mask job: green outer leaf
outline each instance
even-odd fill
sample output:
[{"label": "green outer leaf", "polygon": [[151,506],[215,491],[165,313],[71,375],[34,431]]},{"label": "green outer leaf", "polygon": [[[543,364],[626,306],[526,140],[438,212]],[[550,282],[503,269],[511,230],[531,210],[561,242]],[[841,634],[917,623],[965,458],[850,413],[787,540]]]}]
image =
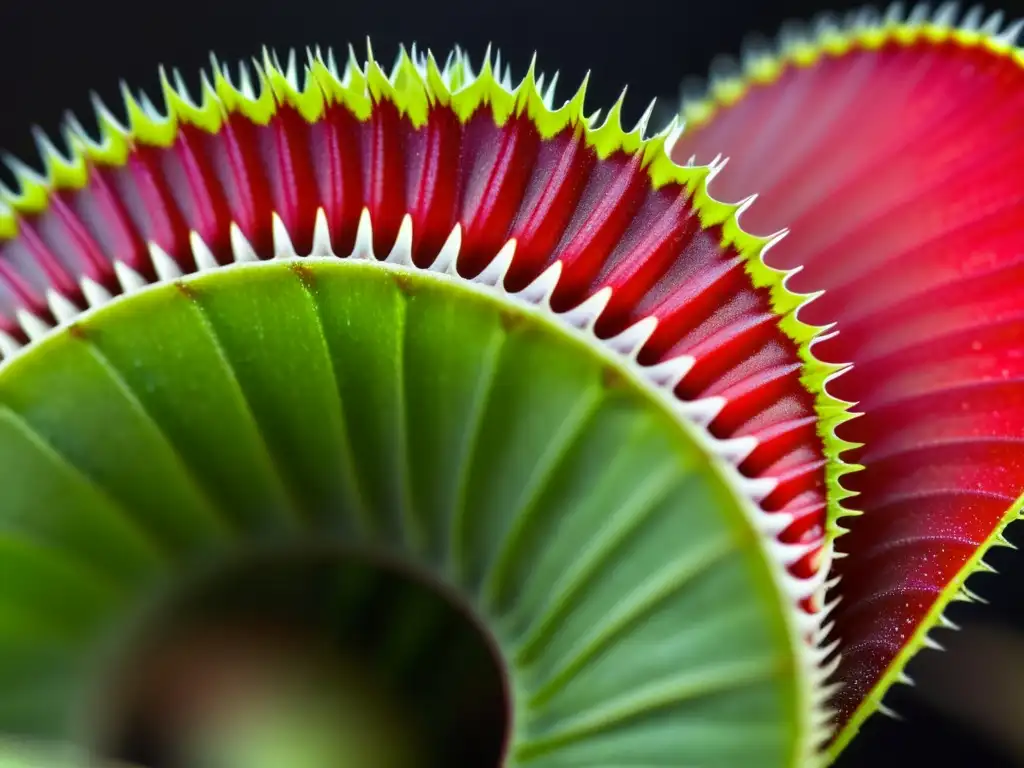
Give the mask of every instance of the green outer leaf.
[{"label": "green outer leaf", "polygon": [[135,768],[124,763],[104,761],[100,763],[77,748],[69,745],[23,743],[0,741],[0,768]]},{"label": "green outer leaf", "polygon": [[[779,565],[733,470],[709,451],[707,437],[674,414],[671,399],[584,333],[561,326],[541,311],[447,278],[376,263],[307,259],[239,265],[149,288],[92,312],[0,366],[0,404],[21,429],[0,434],[0,451],[36,456],[0,488],[0,532],[59,564],[42,600],[0,591],[0,719],[34,693],[34,677],[16,677],[13,662],[36,654],[37,626],[48,624],[53,602],[82,587],[72,574],[87,567],[116,588],[96,592],[95,609],[78,622],[53,625],[61,686],[36,724],[36,735],[60,737],[97,672],[92,655],[163,587],[219,553],[305,541],[383,548],[448,582],[489,626],[508,667],[514,711],[510,765],[621,765],[630,762],[760,766],[805,766],[814,732],[817,677]],[[37,492],[66,477],[78,506],[53,507]],[[176,520],[161,512],[166,495],[188,501]],[[152,452],[156,465],[143,477],[134,472]]]}]

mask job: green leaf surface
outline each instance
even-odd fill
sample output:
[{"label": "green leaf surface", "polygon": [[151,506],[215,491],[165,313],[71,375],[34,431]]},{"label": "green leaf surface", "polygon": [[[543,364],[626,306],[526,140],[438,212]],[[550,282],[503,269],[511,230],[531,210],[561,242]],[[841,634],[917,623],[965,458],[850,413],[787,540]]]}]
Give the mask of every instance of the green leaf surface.
[{"label": "green leaf surface", "polygon": [[[754,529],[754,506],[702,436],[672,411],[670,401],[590,336],[557,324],[537,309],[448,278],[380,264],[311,259],[240,265],[146,289],[95,311],[0,366],[0,458],[11,471],[0,486],[0,549],[11,554],[9,588],[0,589],[0,730],[64,738],[96,673],[92,654],[171,581],[183,580],[209,559],[311,541],[330,548],[380,550],[441,581],[472,609],[500,649],[511,689],[512,727],[507,766],[691,765],[752,768],[802,765],[811,721],[807,652],[765,535]],[[42,675],[31,719],[19,705],[34,693],[15,663],[36,658],[40,637],[53,638],[54,668],[65,670],[55,696]],[[416,655],[400,637],[387,652],[397,666]],[[410,633],[431,633],[430,617],[409,614]],[[458,673],[458,654],[443,660],[446,675]]]}]

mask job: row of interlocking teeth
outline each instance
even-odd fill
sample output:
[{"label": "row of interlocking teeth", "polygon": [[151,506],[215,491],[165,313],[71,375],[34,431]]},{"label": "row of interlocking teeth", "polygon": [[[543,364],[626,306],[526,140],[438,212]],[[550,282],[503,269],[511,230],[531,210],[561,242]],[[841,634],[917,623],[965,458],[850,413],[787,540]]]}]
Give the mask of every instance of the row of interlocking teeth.
[{"label": "row of interlocking teeth", "polygon": [[[736,480],[744,495],[759,504],[777,487],[773,478],[749,478],[738,472],[739,465],[758,447],[758,440],[751,436],[723,439],[713,437],[706,429],[726,404],[726,399],[716,396],[690,401],[680,400],[673,392],[693,367],[695,359],[685,354],[653,365],[640,364],[639,354],[657,327],[656,317],[643,318],[613,337],[599,340],[593,330],[612,297],[612,289],[606,286],[572,309],[558,312],[550,304],[562,277],[563,265],[556,260],[524,288],[510,293],[505,287],[505,279],[514,257],[517,242],[511,238],[470,282],[496,290],[510,298],[556,315],[564,322],[599,342],[669,397],[674,411],[682,418],[700,427],[698,433],[707,439],[711,452],[737,471]],[[316,258],[343,258],[334,253],[326,217],[322,208],[316,215],[311,252],[300,257],[282,220],[275,214],[272,227],[273,258],[277,260]],[[151,281],[122,262],[115,262],[114,270],[124,294],[132,294],[149,286],[181,279],[186,275],[177,261],[153,243],[149,249],[156,281]],[[431,264],[423,270],[466,281],[460,270],[462,229],[456,225]],[[402,221],[394,244],[382,263],[402,268],[419,269],[412,261],[412,218],[407,214]],[[368,209],[360,217],[354,248],[347,259],[378,261],[373,246],[373,229]],[[196,274],[232,266],[220,264],[200,236],[193,231],[190,241]],[[58,327],[75,322],[84,312],[62,295],[52,289],[47,297]],[[258,256],[239,228],[232,224],[230,235],[233,264],[259,262]],[[24,309],[16,315],[27,337],[33,342],[52,332],[55,327]],[[80,286],[91,309],[106,304],[114,297],[96,282],[84,277]],[[761,514],[762,531],[774,540],[793,520],[782,513]],[[776,554],[789,566],[814,549],[814,545],[779,544]],[[1,334],[0,347],[8,359],[18,352],[22,345],[6,334]],[[801,597],[821,585],[816,579],[802,582]]]},{"label": "row of interlocking teeth", "polygon": [[[780,584],[794,606],[794,631],[801,645],[807,700],[813,703],[814,720],[809,731],[810,754],[828,738],[831,716],[825,705],[835,690],[826,683],[834,670],[835,646],[824,647],[829,628],[821,626],[832,606],[810,614],[796,606],[824,589],[824,568],[808,580],[795,577],[787,569],[818,546],[783,543],[778,537],[793,519],[790,515],[766,512],[758,506],[777,484],[773,478],[747,478],[738,467],[759,444],[755,437],[719,439],[706,429],[726,404],[724,397],[710,397],[692,401],[680,400],[674,391],[694,366],[694,357],[683,355],[651,366],[640,363],[639,354],[657,327],[657,318],[647,316],[611,338],[600,339],[594,329],[612,296],[612,288],[606,286],[572,309],[558,312],[550,304],[563,275],[563,265],[556,260],[524,288],[508,292],[504,282],[514,257],[517,242],[510,238],[478,275],[467,279],[459,272],[463,230],[456,224],[430,266],[420,268],[412,260],[413,228],[411,216],[404,216],[390,253],[381,261],[374,252],[372,223],[368,209],[362,210],[354,246],[347,259],[377,262],[385,268],[423,271],[468,283],[556,316],[627,365],[632,372],[650,383],[679,418],[697,426],[694,433],[727,474],[739,493],[749,519],[761,535]],[[80,283],[90,309],[84,310],[56,291],[48,292],[49,305],[57,324],[53,326],[23,309],[16,317],[31,343],[79,319],[85,314],[110,302],[116,297],[86,277]],[[311,252],[305,256],[298,255],[283,221],[275,214],[272,226],[273,260],[341,259],[334,251],[325,212],[321,208],[316,215]],[[178,262],[157,245],[151,243],[149,252],[156,279],[151,281],[121,261],[113,266],[123,295],[188,277]],[[232,262],[222,266],[199,235],[193,231],[190,240],[195,275],[260,262],[259,257],[237,225],[230,228]],[[0,333],[0,350],[8,361],[24,347],[9,335]]]},{"label": "row of interlocking teeth", "polygon": [[1007,23],[1001,10],[986,15],[983,6],[974,5],[961,15],[960,4],[953,2],[942,3],[934,7],[928,3],[916,3],[908,9],[904,2],[893,2],[883,11],[867,6],[851,11],[844,17],[826,12],[809,21],[791,20],[784,24],[773,41],[760,34],[752,35],[744,41],[740,56],[722,55],[715,58],[711,66],[708,80],[690,78],[682,85],[681,100],[684,105],[704,102],[716,85],[741,81],[752,75],[767,63],[777,62],[789,51],[817,47],[826,40],[889,28],[921,29],[931,27],[952,32],[959,30],[978,34],[1008,49],[1016,49],[1024,28],[1024,18]]},{"label": "row of interlocking teeth", "polygon": [[[510,293],[505,287],[505,279],[514,257],[517,242],[511,238],[470,282],[488,286],[512,298],[553,313],[568,324],[595,337],[594,328],[611,299],[612,287],[604,287],[579,305],[558,313],[550,303],[562,277],[563,264],[556,260],[524,288]],[[661,389],[672,393],[695,365],[693,356],[683,355],[650,366],[639,363],[639,354],[657,328],[657,319],[649,315],[614,336],[599,342],[630,362],[644,377]],[[300,257],[281,218],[273,215],[272,234],[273,259],[336,258],[325,213],[321,208],[316,215],[311,252]],[[123,294],[132,294],[152,284],[173,281],[186,275],[179,263],[156,244],[150,244],[149,252],[156,280],[152,282],[120,260],[112,266]],[[686,419],[705,430],[727,404],[725,399],[716,395],[687,402],[673,396],[674,409]],[[462,228],[457,223],[427,271],[466,280],[460,272]],[[412,259],[412,218],[407,214],[402,221],[394,244],[383,263],[417,269]],[[747,436],[727,439],[715,439],[715,453],[734,466],[740,465],[758,446],[757,438]],[[365,208],[360,216],[354,248],[348,258],[359,260],[377,260],[373,247],[373,229],[369,211]],[[74,322],[84,311],[55,289],[47,291],[48,304],[58,327]],[[192,231],[189,241],[196,274],[223,268],[199,234]],[[15,314],[26,337],[33,343],[50,333],[55,326],[23,308]],[[231,252],[234,264],[258,262],[259,257],[237,225],[230,225]],[[108,290],[87,277],[79,283],[89,308],[101,307],[114,297]],[[776,488],[776,480],[769,478],[748,478],[741,475],[744,492],[760,503]],[[23,346],[7,333],[0,332],[0,351],[5,359],[14,356]],[[785,515],[773,514],[770,518],[780,532],[792,520]],[[809,551],[814,547],[799,547],[800,552]]]}]

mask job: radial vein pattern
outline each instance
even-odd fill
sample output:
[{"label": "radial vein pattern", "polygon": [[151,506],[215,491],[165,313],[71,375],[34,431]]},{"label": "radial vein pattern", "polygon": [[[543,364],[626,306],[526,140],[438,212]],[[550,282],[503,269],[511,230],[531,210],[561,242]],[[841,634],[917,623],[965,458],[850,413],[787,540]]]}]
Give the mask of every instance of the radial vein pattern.
[{"label": "radial vein pattern", "polygon": [[[258,538],[333,527],[363,542],[402,547],[470,593],[518,667],[516,760],[559,765],[679,758],[681,748],[700,764],[806,764],[820,738],[820,587],[827,564],[826,497],[842,498],[836,426],[846,419],[846,404],[825,394],[824,383],[840,367],[820,364],[810,348],[818,330],[795,317],[803,301],[761,257],[770,241],[741,231],[735,206],[714,201],[705,186],[718,167],[679,167],[665,154],[672,127],[652,139],[620,128],[617,104],[602,124],[583,116],[583,89],[556,111],[530,72],[517,88],[486,64],[478,77],[461,56],[439,69],[432,58],[402,55],[390,77],[372,59],[344,68],[311,56],[303,81],[268,57],[236,88],[218,65],[198,105],[165,83],[166,114],[128,96],[128,129],[100,107],[98,143],[71,123],[66,157],[41,140],[46,177],[17,165],[21,188],[0,213],[0,372],[12,427],[10,452],[42,472],[61,470],[86,519],[107,532],[76,542],[78,568],[100,570],[114,586],[242,532]],[[727,481],[706,489],[706,469],[669,470],[648,453],[664,443],[609,399],[623,368],[663,395],[672,412]],[[532,307],[619,361],[598,373],[552,345],[534,343],[516,314]],[[418,276],[424,268],[456,284],[489,285],[517,311],[477,318],[463,301],[431,301]],[[799,642],[783,649],[749,623],[772,624],[761,595],[775,584],[800,611],[778,617]],[[738,504],[757,529],[752,537],[702,526],[703,515]],[[765,550],[790,573],[759,577],[749,554]],[[96,452],[91,441],[111,422],[120,425],[109,452]],[[781,705],[796,718],[789,728],[755,718]],[[41,398],[60,382],[74,382],[75,397]],[[110,562],[101,552],[117,536],[126,544]],[[754,718],[737,741],[737,712]],[[143,530],[129,512],[153,509]],[[680,626],[715,605],[715,617]],[[186,524],[172,513],[181,506],[195,518]],[[150,498],[165,486],[176,496]]]},{"label": "radial vein pattern", "polygon": [[716,203],[705,192],[709,168],[681,168],[669,162],[662,147],[677,135],[672,128],[645,142],[645,121],[628,134],[619,127],[619,102],[600,126],[583,117],[583,88],[562,108],[553,112],[530,72],[517,88],[497,83],[487,62],[478,78],[458,56],[441,71],[431,59],[402,56],[389,79],[371,58],[364,70],[352,60],[342,74],[319,58],[310,59],[303,87],[266,57],[256,90],[246,78],[237,90],[218,66],[195,107],[181,88],[164,87],[168,117],[127,95],[128,130],[100,107],[101,144],[94,142],[72,123],[68,130],[70,160],[43,143],[47,180],[20,166],[21,196],[8,202],[17,215],[0,218],[11,237],[0,253],[0,322],[10,348],[91,304],[134,285],[228,261],[233,244],[247,243],[256,259],[272,253],[287,239],[301,254],[311,250],[318,213],[337,253],[352,250],[362,217],[372,222],[374,252],[387,253],[407,224],[409,259],[420,266],[430,263],[453,237],[459,245],[459,273],[472,278],[500,254],[508,261],[505,285],[519,290],[543,274],[556,285],[550,303],[557,312],[573,309],[605,339],[630,331],[622,340],[647,363],[666,362],[663,373],[681,399],[706,405],[700,416],[716,436],[733,439],[745,475],[764,479],[762,507],[792,518],[782,538],[810,547],[793,572],[804,579],[822,575],[827,487],[836,503],[842,495],[834,427],[846,417],[845,405],[823,394],[823,381],[839,367],[820,365],[809,349],[817,331],[794,316],[801,300],[782,285],[784,274],[765,268],[760,256],[769,241],[748,236],[736,224],[737,207]]},{"label": "radial vein pattern", "polygon": [[1019,127],[1024,119],[1024,70],[1013,46],[1020,24],[1003,30],[1000,14],[984,21],[976,9],[959,24],[952,5],[929,17],[921,6],[905,21],[895,9],[884,19],[864,14],[841,26],[825,19],[811,32],[787,31],[779,54],[752,48],[742,70],[723,68],[707,100],[690,103],[691,128],[676,146],[675,156],[705,158],[721,152],[732,158],[717,180],[724,195],[764,193],[743,220],[754,231],[771,231],[784,222],[793,231],[767,258],[778,268],[804,267],[791,283],[799,290],[826,292],[805,310],[808,322],[837,322],[837,334],[815,347],[825,360],[853,362],[853,368],[829,386],[834,395],[857,403],[862,416],[839,427],[839,436],[864,446],[846,455],[866,468],[843,483],[860,495],[850,502],[864,513],[837,542],[840,603],[834,614],[842,655],[839,678],[845,686],[835,701],[843,722],[853,719],[839,746],[875,707],[951,600],[970,597],[962,585],[990,544],[1000,544],[1002,527],[1017,516],[1024,484],[1024,373],[1019,339],[1024,338],[1024,275]]}]

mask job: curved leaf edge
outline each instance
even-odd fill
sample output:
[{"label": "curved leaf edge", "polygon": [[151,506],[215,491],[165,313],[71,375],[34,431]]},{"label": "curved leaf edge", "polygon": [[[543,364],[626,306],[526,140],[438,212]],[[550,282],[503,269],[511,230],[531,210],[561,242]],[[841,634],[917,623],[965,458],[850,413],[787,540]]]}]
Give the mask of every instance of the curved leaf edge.
[{"label": "curved leaf edge", "polygon": [[1024,27],[1024,18],[1006,23],[1002,12],[996,11],[985,17],[981,7],[975,6],[961,14],[957,3],[943,3],[931,10],[928,3],[915,4],[908,13],[902,2],[894,2],[883,11],[868,6],[849,12],[842,21],[833,13],[823,13],[806,23],[796,20],[785,23],[773,42],[755,35],[746,40],[739,58],[723,54],[713,62],[708,80],[684,85],[681,95],[681,116],[686,125],[697,127],[710,122],[717,112],[739,101],[754,86],[774,83],[790,67],[809,68],[825,56],[837,58],[855,50],[876,50],[888,44],[910,46],[921,43],[937,45],[952,42],[967,48],[984,48],[995,55],[1008,57],[1024,67],[1024,51],[1017,46]]},{"label": "curved leaf edge", "polygon": [[[714,61],[708,81],[683,87],[680,112],[685,124],[696,128],[710,122],[718,112],[740,101],[752,87],[774,83],[790,67],[808,68],[827,56],[837,58],[856,50],[876,50],[888,44],[902,45],[955,43],[966,48],[981,48],[1024,66],[1024,49],[1018,47],[1024,27],[1024,18],[1007,23],[999,10],[986,17],[979,5],[961,13],[956,3],[944,3],[931,10],[926,3],[917,4],[907,13],[903,4],[896,1],[883,12],[869,6],[850,12],[842,22],[830,13],[820,15],[807,24],[795,21],[784,25],[773,44],[752,36],[745,44],[740,59],[725,55]],[[952,602],[981,602],[965,583],[978,572],[995,572],[984,560],[994,547],[1012,547],[1005,537],[1006,527],[1024,517],[1024,493],[1005,512],[999,524],[945,588],[876,685],[827,748],[827,763],[833,763],[857,734],[868,717],[876,712],[897,716],[883,701],[894,684],[913,684],[905,668],[922,648],[943,649],[932,637],[933,630],[958,628],[944,615]],[[858,516],[862,513],[842,507],[835,517]],[[832,535],[838,536],[848,531],[837,523]],[[830,589],[838,584],[837,578],[829,583]],[[844,491],[844,499],[855,495]],[[849,445],[841,450],[859,446]]]},{"label": "curved leaf edge", "polygon": [[[977,5],[961,15],[957,3],[945,2],[931,10],[928,3],[917,3],[907,12],[903,3],[894,1],[883,13],[871,5],[849,12],[843,21],[827,11],[806,23],[794,20],[785,24],[774,42],[767,42],[761,37],[748,37],[739,59],[725,54],[714,59],[708,79],[683,85],[679,111],[684,130],[708,124],[719,111],[736,103],[754,86],[772,84],[790,67],[808,68],[826,56],[838,58],[854,50],[875,50],[893,42],[907,47],[918,43],[939,44],[952,41],[965,47],[982,47],[996,55],[1009,57],[1024,67],[1024,51],[1016,46],[1024,27],[1024,19],[1007,23],[999,10],[986,17]],[[841,477],[864,467],[843,461],[842,453],[863,446],[838,438],[834,427],[860,414],[850,411],[856,405],[827,395],[827,384],[850,367],[819,364],[816,369],[825,374],[811,384],[820,392],[818,412],[828,460],[829,537],[832,541],[848,531],[840,518],[860,516],[861,512],[842,503],[856,495],[842,486]],[[828,407],[837,403],[843,406],[839,414]]]},{"label": "curved leaf edge", "polygon": [[[294,50],[287,55],[283,66],[279,55],[267,49],[249,67],[241,63],[236,85],[229,68],[212,58],[210,74],[201,73],[201,100],[194,101],[177,71],[172,79],[161,69],[163,112],[143,93],[137,99],[123,83],[125,126],[97,97],[93,98],[99,139],[94,139],[72,115],[62,129],[68,152],[62,152],[38,128],[34,131],[44,169],[42,175],[17,159],[5,158],[19,184],[16,192],[0,186],[0,242],[17,234],[19,217],[46,210],[55,191],[80,188],[88,182],[91,165],[123,166],[136,144],[167,147],[176,140],[181,125],[191,125],[211,133],[220,130],[229,114],[240,114],[258,124],[266,124],[283,104],[292,107],[311,123],[321,118],[329,105],[341,104],[360,120],[368,120],[375,103],[389,101],[417,127],[424,124],[433,105],[448,105],[464,122],[480,108],[488,108],[499,126],[513,116],[527,115],[544,138],[569,128],[581,131],[586,142],[602,159],[618,151],[640,156],[654,189],[674,182],[687,190],[704,228],[717,228],[722,244],[736,250],[753,285],[768,292],[782,332],[792,341],[803,364],[801,384],[814,398],[824,456],[828,504],[825,547],[818,568],[822,583],[831,563],[831,543],[839,529],[838,518],[848,513],[840,502],[854,494],[842,487],[841,477],[860,468],[843,460],[840,454],[856,445],[836,436],[836,427],[853,417],[852,404],[829,395],[826,384],[847,367],[822,362],[812,349],[828,330],[799,320],[799,309],[816,297],[795,292],[786,285],[791,272],[769,267],[764,253],[786,233],[761,238],[743,230],[739,219],[754,197],[732,204],[716,200],[708,189],[723,161],[704,166],[680,165],[671,159],[672,146],[683,130],[677,117],[655,135],[646,134],[654,103],[628,132],[621,124],[622,95],[599,124],[599,112],[587,116],[584,110],[587,79],[561,107],[554,108],[556,76],[546,89],[534,57],[523,79],[514,86],[510,69],[488,51],[477,74],[467,54],[456,48],[441,67],[431,53],[402,48],[389,74],[385,72],[369,47],[364,61],[349,48],[349,59],[340,70],[332,52],[308,51],[301,77]],[[17,346],[12,339],[0,337],[0,354]],[[824,584],[816,592],[818,604],[824,601]],[[604,306],[596,306],[595,323]]]},{"label": "curved leaf edge", "polygon": [[985,602],[966,586],[969,579],[977,573],[996,573],[995,569],[984,560],[993,549],[1000,547],[1016,548],[1005,536],[1006,529],[1013,523],[1024,518],[1024,492],[1007,510],[999,524],[986,540],[978,546],[971,558],[945,587],[921,622],[893,660],[871,692],[861,703],[827,748],[828,764],[834,762],[857,734],[865,721],[877,711],[894,718],[899,715],[884,704],[884,698],[896,684],[912,685],[913,681],[906,672],[907,665],[923,649],[943,650],[943,646],[932,637],[936,629],[956,630],[960,628],[946,617],[946,611],[953,602]]},{"label": "curved leaf edge", "polygon": [[275,242],[275,258],[265,261],[253,260],[245,245],[237,240],[234,261],[170,279],[141,284],[134,291],[113,297],[58,325],[0,363],[0,372],[12,369],[41,352],[64,331],[118,304],[122,306],[151,290],[165,288],[168,282],[186,288],[190,281],[233,270],[256,270],[284,263],[294,270],[312,270],[319,264],[351,263],[390,272],[398,282],[414,277],[443,281],[496,300],[517,312],[528,313],[590,350],[658,405],[666,415],[707,456],[709,465],[723,480],[752,533],[772,583],[764,585],[773,598],[790,643],[797,694],[796,716],[801,737],[794,749],[793,768],[821,765],[825,757],[822,748],[831,734],[830,717],[826,704],[831,692],[826,683],[830,671],[825,664],[828,653],[819,643],[824,634],[818,614],[807,614],[798,607],[809,592],[808,582],[791,575],[786,566],[802,554],[806,548],[779,542],[779,517],[760,509],[758,484],[740,474],[729,441],[714,437],[694,415],[694,403],[681,403],[661,376],[613,343],[597,337],[592,324],[580,324],[565,317],[574,311],[558,313],[548,303],[561,270],[554,270],[554,280],[546,279],[547,291],[539,292],[533,284],[514,294],[504,289],[500,270],[485,269],[477,278],[465,279],[457,273],[457,236],[430,267],[417,267],[408,256],[408,238],[402,237],[383,262],[375,257],[372,250],[373,237],[368,215],[364,213],[354,253],[344,258],[323,250],[331,245],[323,216],[312,255],[299,256],[286,240]]}]

